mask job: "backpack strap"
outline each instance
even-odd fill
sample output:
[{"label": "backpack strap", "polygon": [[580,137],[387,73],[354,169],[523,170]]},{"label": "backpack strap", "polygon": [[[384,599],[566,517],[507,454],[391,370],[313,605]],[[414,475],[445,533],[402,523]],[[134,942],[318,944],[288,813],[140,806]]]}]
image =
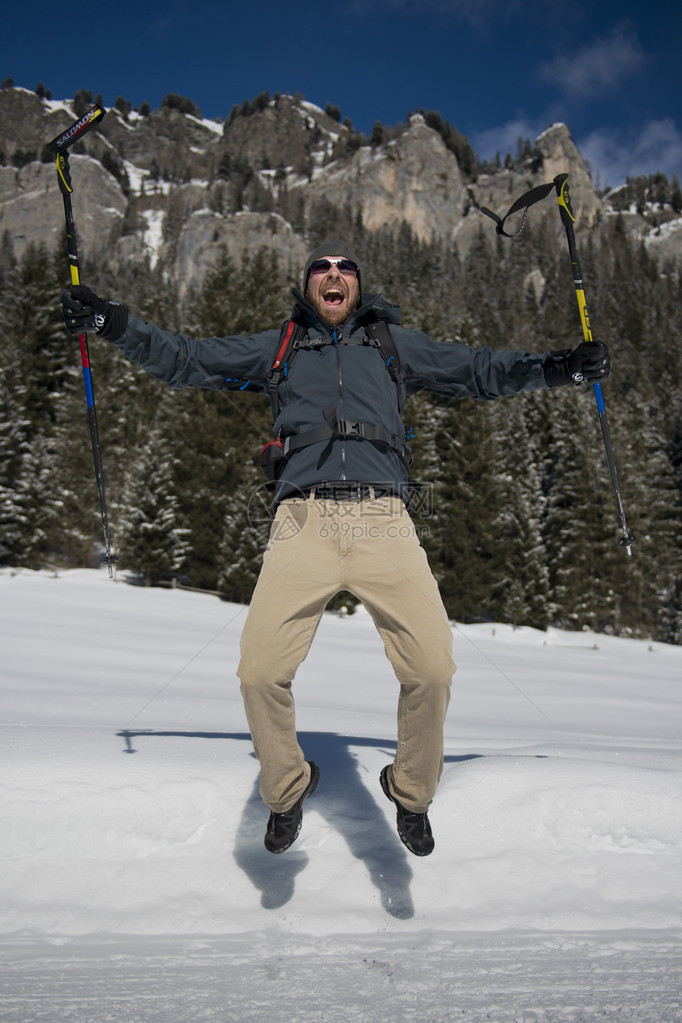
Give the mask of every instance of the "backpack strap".
[{"label": "backpack strap", "polygon": [[[275,420],[279,412],[279,404],[278,389],[282,379],[286,379],[291,361],[305,338],[306,330],[302,324],[292,319],[283,322],[280,331],[280,337],[272,367],[270,371],[268,386]],[[364,323],[366,335],[378,349],[384,360],[387,369],[396,386],[399,411],[402,415],[403,395],[402,390],[403,378],[399,355],[388,324],[381,319]]]},{"label": "backpack strap", "polygon": [[280,382],[287,377],[290,362],[306,332],[302,324],[292,319],[283,322],[280,332],[280,337],[273,364],[269,374],[268,387],[273,410],[273,421],[279,414],[279,399],[278,390]]},{"label": "backpack strap", "polygon": [[[282,460],[295,450],[320,441],[339,438],[365,440],[390,447],[399,455],[408,469],[412,459],[406,436],[399,437],[382,426],[347,420],[336,421],[334,405],[323,412],[324,424],[318,428],[278,438],[264,446],[259,460],[271,482],[275,480]],[[306,328],[297,321],[289,319],[282,324],[279,340],[269,378],[268,384],[274,419],[278,417],[280,405],[278,391],[279,385],[287,376],[291,362],[305,338]],[[403,378],[399,355],[388,324],[381,320],[365,322],[366,336],[379,351],[395,384],[398,408],[401,415],[404,401]]]},{"label": "backpack strap", "polygon": [[402,415],[403,395],[402,389],[403,379],[400,358],[388,323],[382,320],[368,321],[365,325],[366,333],[375,343],[383,357],[388,371],[396,386],[397,392],[398,407]]}]

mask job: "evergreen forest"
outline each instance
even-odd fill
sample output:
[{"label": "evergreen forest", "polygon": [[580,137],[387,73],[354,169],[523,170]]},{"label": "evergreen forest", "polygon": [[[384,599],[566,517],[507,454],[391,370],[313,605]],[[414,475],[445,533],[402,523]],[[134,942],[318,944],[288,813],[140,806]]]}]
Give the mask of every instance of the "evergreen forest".
[{"label": "evergreen forest", "polygon": [[[500,621],[543,628],[553,625],[682,642],[682,289],[679,270],[655,262],[614,215],[597,232],[583,231],[578,240],[594,335],[609,343],[613,371],[603,390],[630,531],[638,538],[630,558],[618,541],[621,534],[592,387],[568,387],[489,402],[459,401],[422,393],[408,399],[405,420],[414,430],[415,520],[451,617],[461,621]],[[129,362],[118,350],[93,336],[90,344],[111,534],[119,570],[146,584],[178,582],[248,603],[267,538],[269,500],[256,456],[271,434],[270,404],[263,396],[195,390],[172,391]],[[53,252],[32,244],[18,261],[6,235],[0,249],[0,565],[61,568],[96,565],[102,550],[102,531],[77,340],[65,332],[59,300],[66,281],[65,243]],[[326,207],[309,220],[307,238],[311,248],[333,233],[348,238],[361,258],[365,283],[402,307],[402,322],[441,341],[540,351],[573,347],[582,337],[566,245],[544,220],[509,242],[485,224],[464,258],[453,248],[421,243],[409,230],[367,232],[353,211]],[[279,325],[290,313],[292,284],[273,255],[263,249],[235,265],[225,254],[182,305],[159,267],[95,264],[82,267],[82,279],[102,295],[122,301],[136,314],[167,329],[200,337],[253,332]]]}]

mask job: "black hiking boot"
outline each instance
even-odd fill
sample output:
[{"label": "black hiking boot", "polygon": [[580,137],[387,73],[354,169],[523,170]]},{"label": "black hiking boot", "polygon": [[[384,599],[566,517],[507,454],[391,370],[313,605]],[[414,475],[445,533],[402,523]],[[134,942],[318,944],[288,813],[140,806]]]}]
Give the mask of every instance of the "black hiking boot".
[{"label": "black hiking boot", "polygon": [[266,831],[264,842],[266,849],[273,854],[278,854],[284,852],[294,843],[300,832],[302,823],[302,803],[314,792],[319,780],[319,770],[316,764],[308,761],[310,768],[310,780],[302,795],[290,809],[281,813],[271,812]]},{"label": "black hiking boot", "polygon": [[389,764],[380,773],[380,783],[383,791],[387,798],[396,805],[397,813],[397,829],[400,839],[410,852],[418,856],[428,856],[433,850],[435,845],[427,813],[419,813],[410,811],[394,798],[390,791],[388,780]]}]

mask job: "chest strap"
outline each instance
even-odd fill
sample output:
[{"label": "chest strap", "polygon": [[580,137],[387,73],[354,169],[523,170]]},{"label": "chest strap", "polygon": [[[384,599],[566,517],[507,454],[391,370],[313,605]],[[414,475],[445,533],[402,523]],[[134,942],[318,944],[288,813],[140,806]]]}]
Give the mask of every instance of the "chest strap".
[{"label": "chest strap", "polygon": [[336,420],[333,425],[326,425],[301,433],[287,436],[282,439],[282,456],[286,457],[291,453],[303,447],[326,440],[347,439],[367,440],[376,444],[383,444],[396,451],[408,469],[411,463],[411,450],[404,440],[380,425],[368,424],[360,421]]},{"label": "chest strap", "polygon": [[300,448],[326,440],[345,439],[365,440],[379,445],[383,444],[396,451],[408,469],[412,460],[411,451],[404,439],[394,434],[381,425],[369,424],[361,421],[339,420],[335,419],[335,406],[331,405],[323,412],[325,425],[297,434],[288,435],[281,440],[283,457]]}]

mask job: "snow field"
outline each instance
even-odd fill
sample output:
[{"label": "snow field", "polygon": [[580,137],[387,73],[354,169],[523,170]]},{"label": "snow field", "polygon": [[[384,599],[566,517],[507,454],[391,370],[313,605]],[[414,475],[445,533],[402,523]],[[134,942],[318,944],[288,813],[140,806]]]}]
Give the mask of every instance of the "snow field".
[{"label": "snow field", "polygon": [[37,573],[0,571],[2,770],[0,774],[0,958],[0,1016],[4,1023],[202,1020],[308,1021],[443,1020],[560,1023],[606,1020],[680,1023],[682,864],[682,649],[631,640],[485,625],[453,627],[457,672],[447,726],[445,773],[431,812],[437,850],[424,861],[409,855],[396,838],[393,807],[379,790],[378,774],[394,752],[396,684],[368,616],[325,617],[294,687],[302,745],[321,768],[320,786],[305,806],[302,835],[289,853],[273,858],[261,845],[267,813],[257,793],[258,775],[234,674],[244,609],[199,594],[132,588],[99,572]]}]

